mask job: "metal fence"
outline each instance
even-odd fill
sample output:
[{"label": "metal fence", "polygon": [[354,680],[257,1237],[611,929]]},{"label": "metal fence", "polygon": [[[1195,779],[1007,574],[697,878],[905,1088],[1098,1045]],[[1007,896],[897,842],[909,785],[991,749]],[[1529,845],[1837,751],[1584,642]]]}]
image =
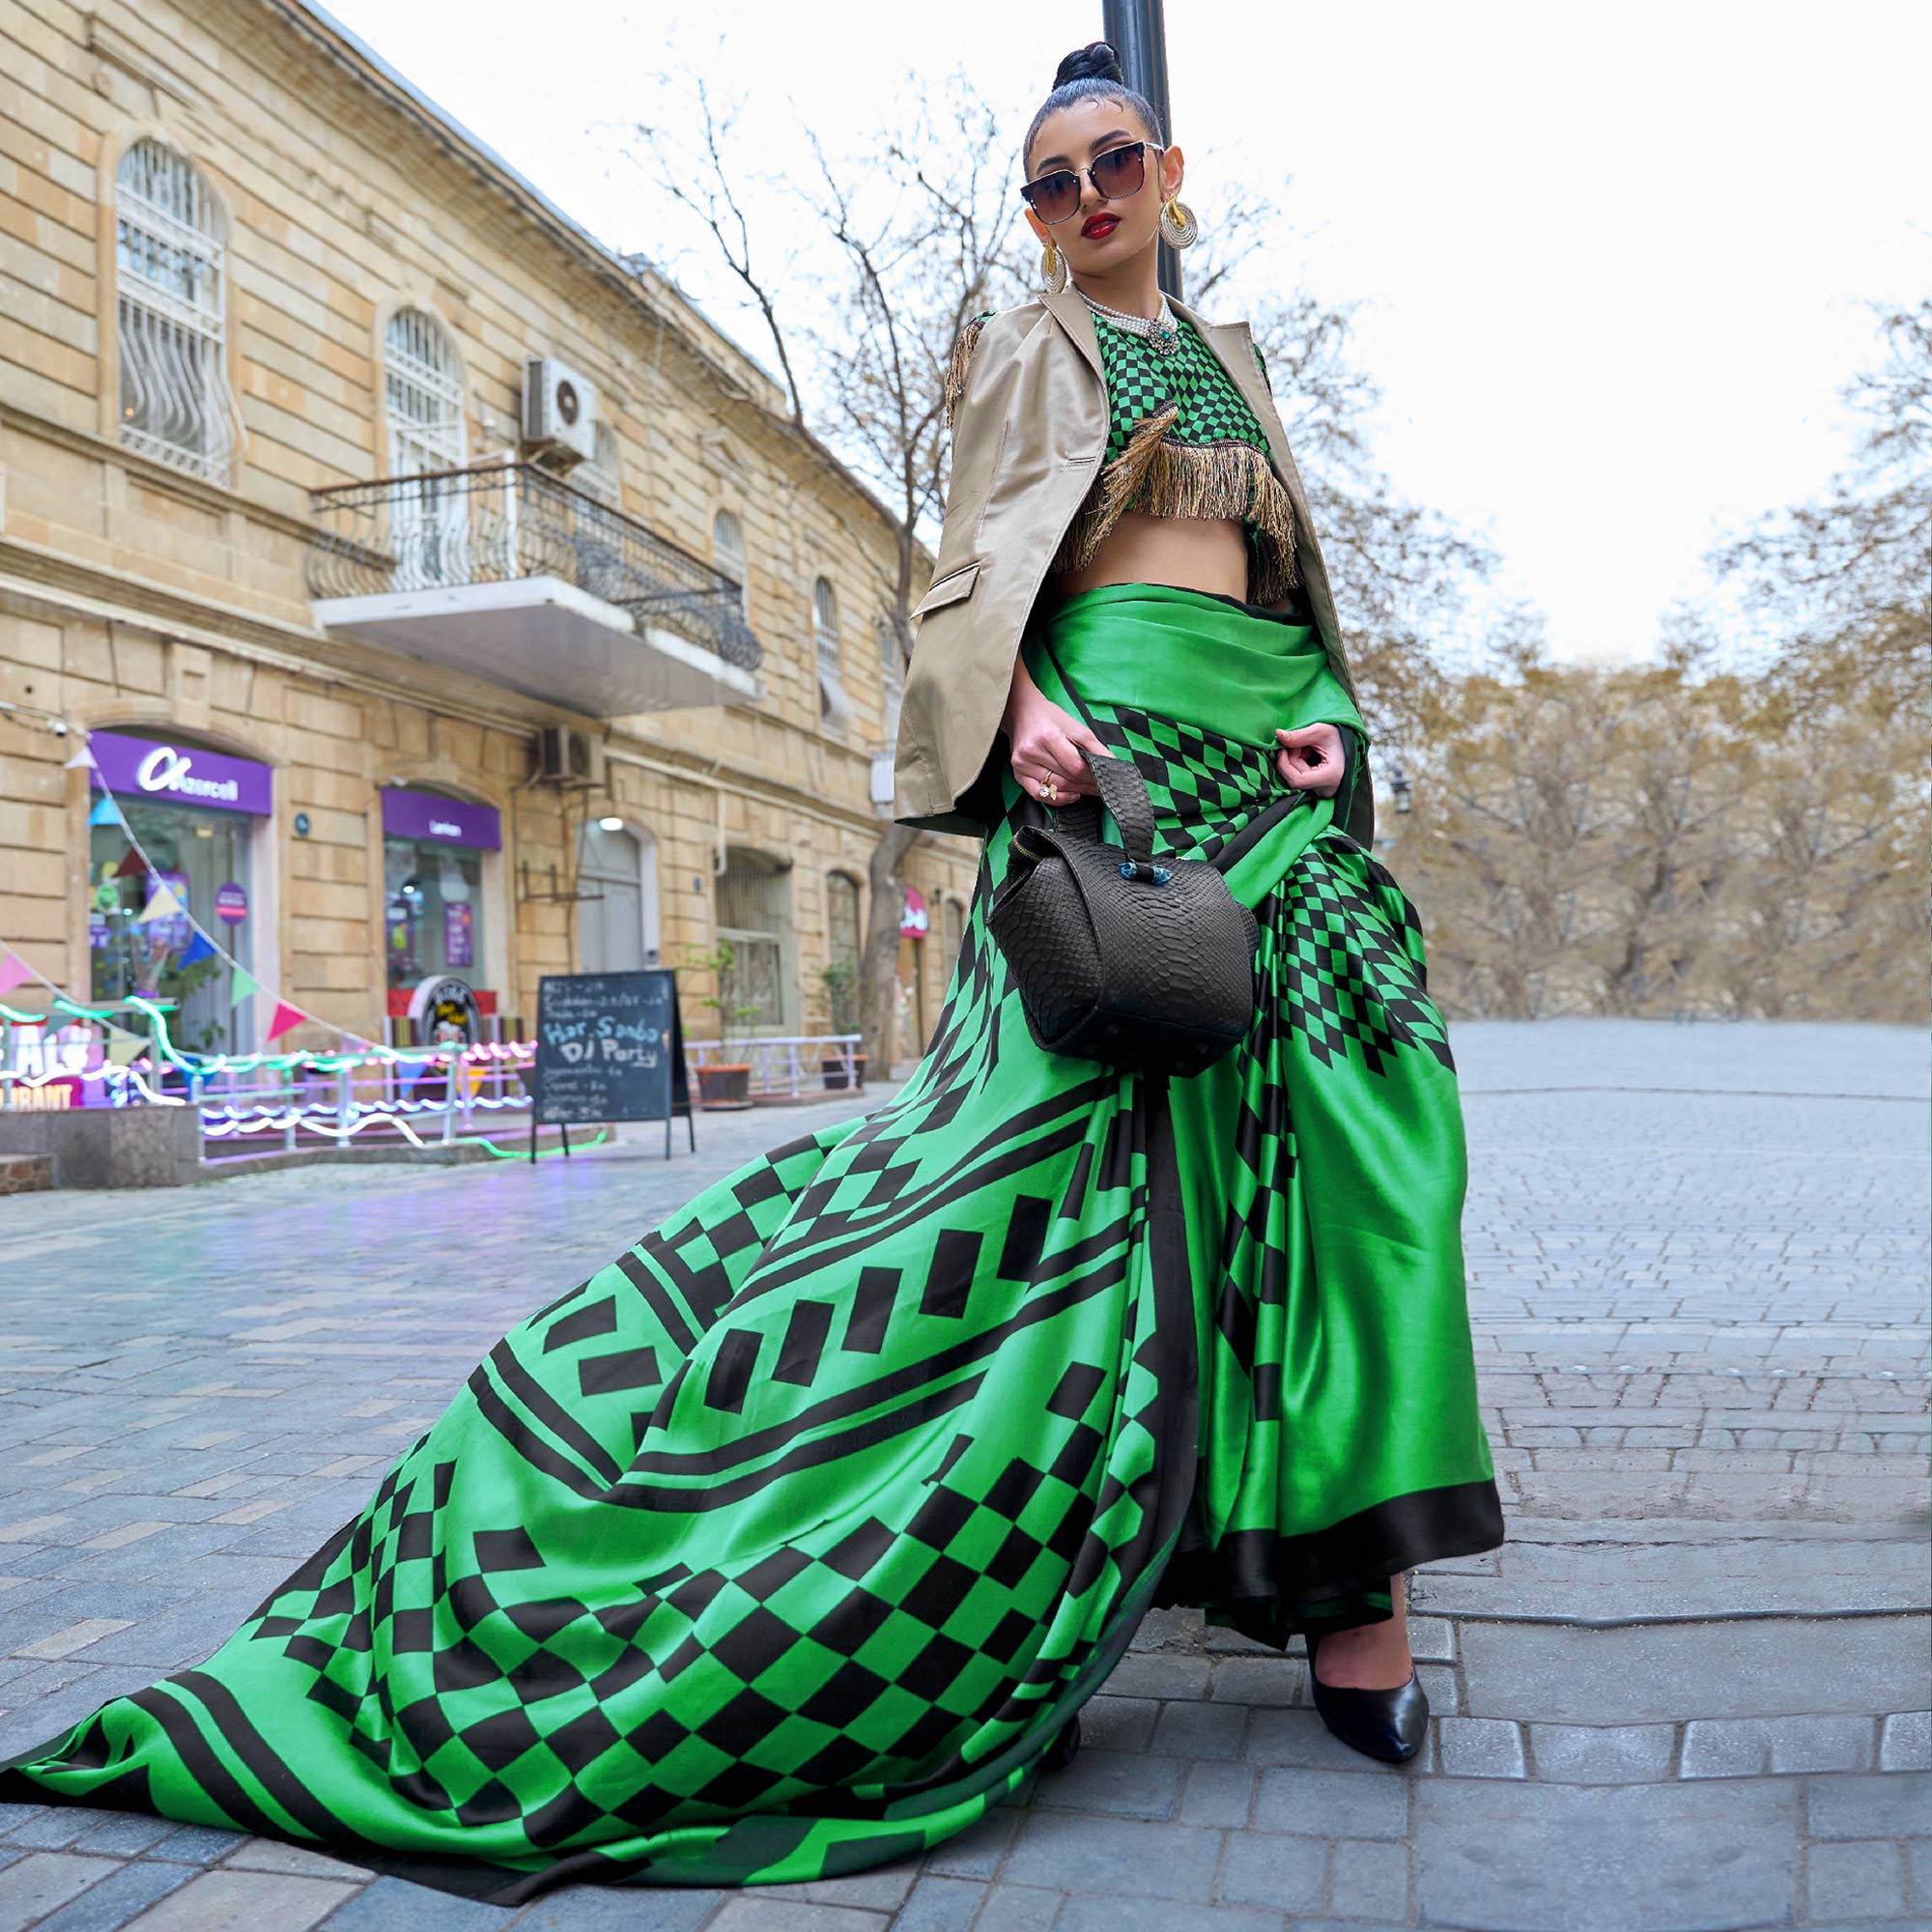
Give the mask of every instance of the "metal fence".
[{"label": "metal fence", "polygon": [[758,668],[763,650],[745,620],[738,584],[631,517],[528,463],[499,462],[323,489],[310,494],[318,526],[306,573],[311,596],[331,599],[541,577],[555,577],[629,612],[639,627],[661,626],[715,652],[724,662],[750,671]]}]

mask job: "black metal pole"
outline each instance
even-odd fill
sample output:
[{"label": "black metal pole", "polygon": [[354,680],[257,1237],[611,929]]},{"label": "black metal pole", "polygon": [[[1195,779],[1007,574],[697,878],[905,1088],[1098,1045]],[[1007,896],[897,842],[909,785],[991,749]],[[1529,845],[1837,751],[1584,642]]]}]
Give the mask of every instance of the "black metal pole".
[{"label": "black metal pole", "polygon": [[[1115,48],[1127,85],[1143,95],[1153,107],[1160,121],[1162,137],[1171,137],[1163,0],[1103,0],[1103,38]],[[1160,289],[1172,298],[1183,298],[1179,254],[1163,240],[1157,242],[1157,278]]]}]

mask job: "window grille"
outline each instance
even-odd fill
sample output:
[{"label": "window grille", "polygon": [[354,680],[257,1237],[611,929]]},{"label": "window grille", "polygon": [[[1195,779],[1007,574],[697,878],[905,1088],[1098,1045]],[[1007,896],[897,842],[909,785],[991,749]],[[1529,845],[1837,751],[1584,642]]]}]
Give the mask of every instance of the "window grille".
[{"label": "window grille", "polygon": [[882,613],[876,627],[883,677],[884,696],[884,744],[889,751],[896,746],[904,679],[904,667],[894,626],[889,616]]},{"label": "window grille", "polygon": [[842,684],[837,597],[829,580],[821,575],[814,582],[812,604],[812,627],[815,645],[822,728],[842,738],[853,712],[850,697]]},{"label": "window grille", "polygon": [[828,877],[828,951],[830,962],[848,966],[856,970],[860,964],[859,887],[855,879],[846,874],[835,872]]},{"label": "window grille", "polygon": [[610,423],[600,418],[594,425],[595,455],[592,460],[580,464],[567,477],[572,486],[612,508],[622,508],[621,459],[615,432]]},{"label": "window grille", "polygon": [[[724,1021],[727,1029],[787,1031],[793,1005],[792,944],[789,870],[776,860],[754,850],[728,848],[726,869],[719,881],[717,907],[718,933],[733,948],[733,966],[721,990],[725,1003]],[[734,1016],[731,1009],[747,1005],[754,1010]]]},{"label": "window grille", "polygon": [[742,613],[749,618],[748,571],[746,548],[742,523],[736,513],[727,509],[719,509],[714,518],[713,532],[714,565],[722,573],[731,579],[739,590]]},{"label": "window grille", "polygon": [[405,307],[389,318],[384,336],[385,401],[391,477],[410,479],[398,489],[391,508],[391,539],[396,560],[395,588],[402,591],[469,580],[469,494],[436,474],[463,467],[468,453],[461,376],[453,346],[437,319],[420,310]]},{"label": "window grille", "polygon": [[229,482],[238,417],[227,381],[225,330],[225,242],[220,215],[198,169],[156,141],[142,140],[129,147],[117,171],[116,193],[120,429],[122,442],[142,455],[222,485]]},{"label": "window grille", "polygon": [[385,333],[385,396],[388,423],[390,474],[398,476],[463,467],[467,452],[461,377],[453,347],[438,320],[418,309],[403,308],[390,317]]}]

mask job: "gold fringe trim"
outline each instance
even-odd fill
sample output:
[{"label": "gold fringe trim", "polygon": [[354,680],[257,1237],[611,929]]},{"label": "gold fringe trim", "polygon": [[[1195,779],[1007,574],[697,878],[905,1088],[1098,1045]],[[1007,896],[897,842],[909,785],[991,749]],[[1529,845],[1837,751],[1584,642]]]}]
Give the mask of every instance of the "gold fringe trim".
[{"label": "gold fringe trim", "polygon": [[942,392],[944,419],[948,429],[953,427],[956,409],[964,395],[972,356],[987,316],[976,316],[962,328],[952,351],[944,380]]},{"label": "gold fringe trim", "polygon": [[1161,517],[1239,520],[1255,527],[1259,582],[1250,601],[1273,602],[1297,582],[1293,505],[1266,452],[1245,443],[1184,444],[1165,435],[1179,416],[1178,406],[1171,404],[1138,423],[1124,447],[1098,475],[1062,541],[1050,568],[1074,573],[1086,567],[1123,511],[1131,510]]}]

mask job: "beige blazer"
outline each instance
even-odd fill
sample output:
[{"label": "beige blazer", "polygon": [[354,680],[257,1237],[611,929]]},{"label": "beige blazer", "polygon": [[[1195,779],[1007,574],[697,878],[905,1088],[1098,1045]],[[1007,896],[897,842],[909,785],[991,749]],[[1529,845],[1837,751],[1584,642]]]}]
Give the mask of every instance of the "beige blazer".
[{"label": "beige blazer", "polygon": [[[983,836],[998,811],[998,771],[1011,753],[999,722],[1006,706],[1015,657],[1052,558],[1103,461],[1109,429],[1104,373],[1092,314],[1071,287],[994,314],[983,324],[954,417],[952,458],[939,548],[930,587],[914,609],[914,643],[901,708],[895,760],[895,819],[923,829]],[[1315,623],[1337,678],[1355,695],[1325,568],[1284,427],[1256,360],[1248,323],[1210,324],[1183,302],[1170,300],[1175,313],[1192,323],[1228,370],[1267,436],[1272,464],[1294,506],[1297,563]],[[1374,839],[1371,787],[1366,769],[1355,783],[1348,829],[1366,845]]]}]

